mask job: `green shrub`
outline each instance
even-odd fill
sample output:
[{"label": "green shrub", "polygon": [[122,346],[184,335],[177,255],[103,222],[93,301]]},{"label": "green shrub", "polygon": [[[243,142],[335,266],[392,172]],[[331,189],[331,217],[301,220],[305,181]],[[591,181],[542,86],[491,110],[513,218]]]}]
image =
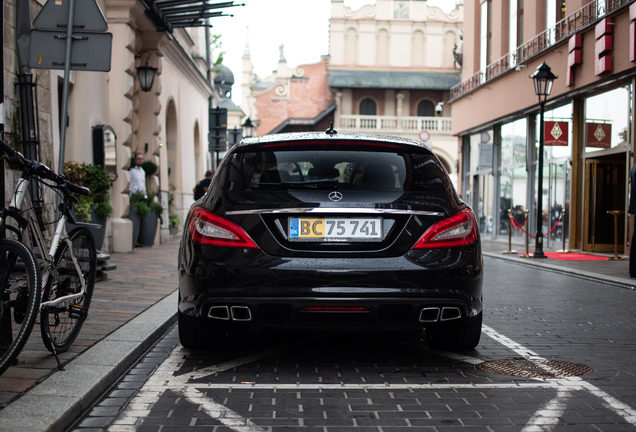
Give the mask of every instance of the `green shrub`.
[{"label": "green shrub", "polygon": [[113,208],[110,202],[110,189],[115,181],[105,168],[98,165],[70,161],[65,163],[64,170],[64,175],[69,182],[86,187],[91,190],[91,195],[87,197],[83,196],[79,197],[79,204],[74,205],[77,215],[82,216],[85,222],[90,222],[91,218],[91,208],[95,210],[96,215],[105,218],[112,216]]},{"label": "green shrub", "polygon": [[130,207],[135,211],[137,215],[143,219],[149,214],[150,208],[147,203],[145,199],[144,194],[140,192],[136,192],[130,195]]},{"label": "green shrub", "polygon": [[180,224],[180,220],[177,214],[170,214],[169,217],[169,227],[175,228],[179,226]]}]

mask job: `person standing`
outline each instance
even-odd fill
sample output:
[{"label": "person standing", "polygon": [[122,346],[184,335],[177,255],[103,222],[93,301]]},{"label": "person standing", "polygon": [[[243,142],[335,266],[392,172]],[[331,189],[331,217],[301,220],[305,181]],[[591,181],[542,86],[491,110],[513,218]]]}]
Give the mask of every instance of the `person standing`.
[{"label": "person standing", "polygon": [[[628,207],[628,213],[636,216],[636,164],[634,164],[630,171],[630,195]],[[636,229],[632,228],[633,232],[630,242],[629,271],[631,278],[636,278]]]},{"label": "person standing", "polygon": [[[146,180],[145,171],[141,166],[144,161],[144,157],[142,153],[138,152],[135,155],[136,165],[129,170],[130,174],[130,181],[129,194],[139,193],[143,194],[143,201],[147,201]],[[143,246],[136,237],[134,240],[135,247],[141,247]],[[137,236],[140,235],[138,231]]]},{"label": "person standing", "polygon": [[208,189],[212,179],[213,173],[209,169],[205,174],[205,178],[197,183],[197,184],[193,190],[194,196],[195,201],[199,199],[204,196]]},{"label": "person standing", "polygon": [[136,166],[130,169],[130,186],[129,188],[130,194],[138,193],[143,193],[145,199],[147,199],[146,183],[146,179],[145,172],[141,166],[144,161],[144,157],[142,153],[138,152],[135,154]]}]

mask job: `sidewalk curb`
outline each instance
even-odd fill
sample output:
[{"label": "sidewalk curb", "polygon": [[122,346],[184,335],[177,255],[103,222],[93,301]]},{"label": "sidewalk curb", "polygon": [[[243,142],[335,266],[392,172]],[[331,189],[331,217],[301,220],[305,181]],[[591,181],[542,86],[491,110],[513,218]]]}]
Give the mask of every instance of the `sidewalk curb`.
[{"label": "sidewalk curb", "polygon": [[535,259],[522,259],[517,256],[506,255],[490,252],[482,252],[483,256],[502,260],[529,267],[538,267],[544,270],[558,273],[583,279],[595,281],[611,285],[619,286],[625,288],[633,290],[636,289],[636,280],[609,276],[596,273],[579,270],[575,270],[562,267],[544,262],[540,262]]},{"label": "sidewalk curb", "polygon": [[178,291],[175,291],[109,335],[65,366],[66,371],[58,371],[24,395],[0,411],[0,431],[23,432],[62,432],[75,420],[80,413],[89,408],[102,393],[112,386],[114,382],[177,321],[177,303]]}]

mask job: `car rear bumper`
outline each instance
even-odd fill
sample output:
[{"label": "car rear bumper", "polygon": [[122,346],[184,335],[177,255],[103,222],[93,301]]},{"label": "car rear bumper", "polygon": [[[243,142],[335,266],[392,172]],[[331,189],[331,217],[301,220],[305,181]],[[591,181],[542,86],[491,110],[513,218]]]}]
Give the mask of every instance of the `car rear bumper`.
[{"label": "car rear bumper", "polygon": [[[388,331],[417,331],[434,322],[471,319],[482,311],[481,303],[468,304],[464,301],[450,298],[428,299],[378,298],[284,298],[204,298],[197,307],[190,308],[188,302],[182,302],[179,309],[189,318],[236,322],[247,322],[251,330],[365,330]],[[360,309],[356,311],[344,311],[348,308]]]},{"label": "car rear bumper", "polygon": [[179,313],[191,320],[207,320],[233,322],[245,321],[252,330],[384,330],[413,331],[422,330],[428,323],[449,320],[470,320],[482,312],[482,279],[483,273],[480,248],[475,248],[464,253],[461,265],[445,269],[433,268],[412,257],[340,259],[284,258],[260,256],[257,262],[248,260],[229,266],[199,258],[192,262],[191,268],[181,268]]}]

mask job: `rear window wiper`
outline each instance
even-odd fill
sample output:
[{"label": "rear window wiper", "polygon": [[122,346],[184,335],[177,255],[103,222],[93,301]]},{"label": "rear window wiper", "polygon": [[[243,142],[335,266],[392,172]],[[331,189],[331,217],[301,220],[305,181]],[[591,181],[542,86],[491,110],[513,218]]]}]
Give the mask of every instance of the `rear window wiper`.
[{"label": "rear window wiper", "polygon": [[259,183],[259,186],[277,186],[298,187],[317,188],[320,186],[326,185],[336,189],[339,183],[337,179],[316,179],[318,180],[297,181],[291,182],[287,181],[267,183]]}]

